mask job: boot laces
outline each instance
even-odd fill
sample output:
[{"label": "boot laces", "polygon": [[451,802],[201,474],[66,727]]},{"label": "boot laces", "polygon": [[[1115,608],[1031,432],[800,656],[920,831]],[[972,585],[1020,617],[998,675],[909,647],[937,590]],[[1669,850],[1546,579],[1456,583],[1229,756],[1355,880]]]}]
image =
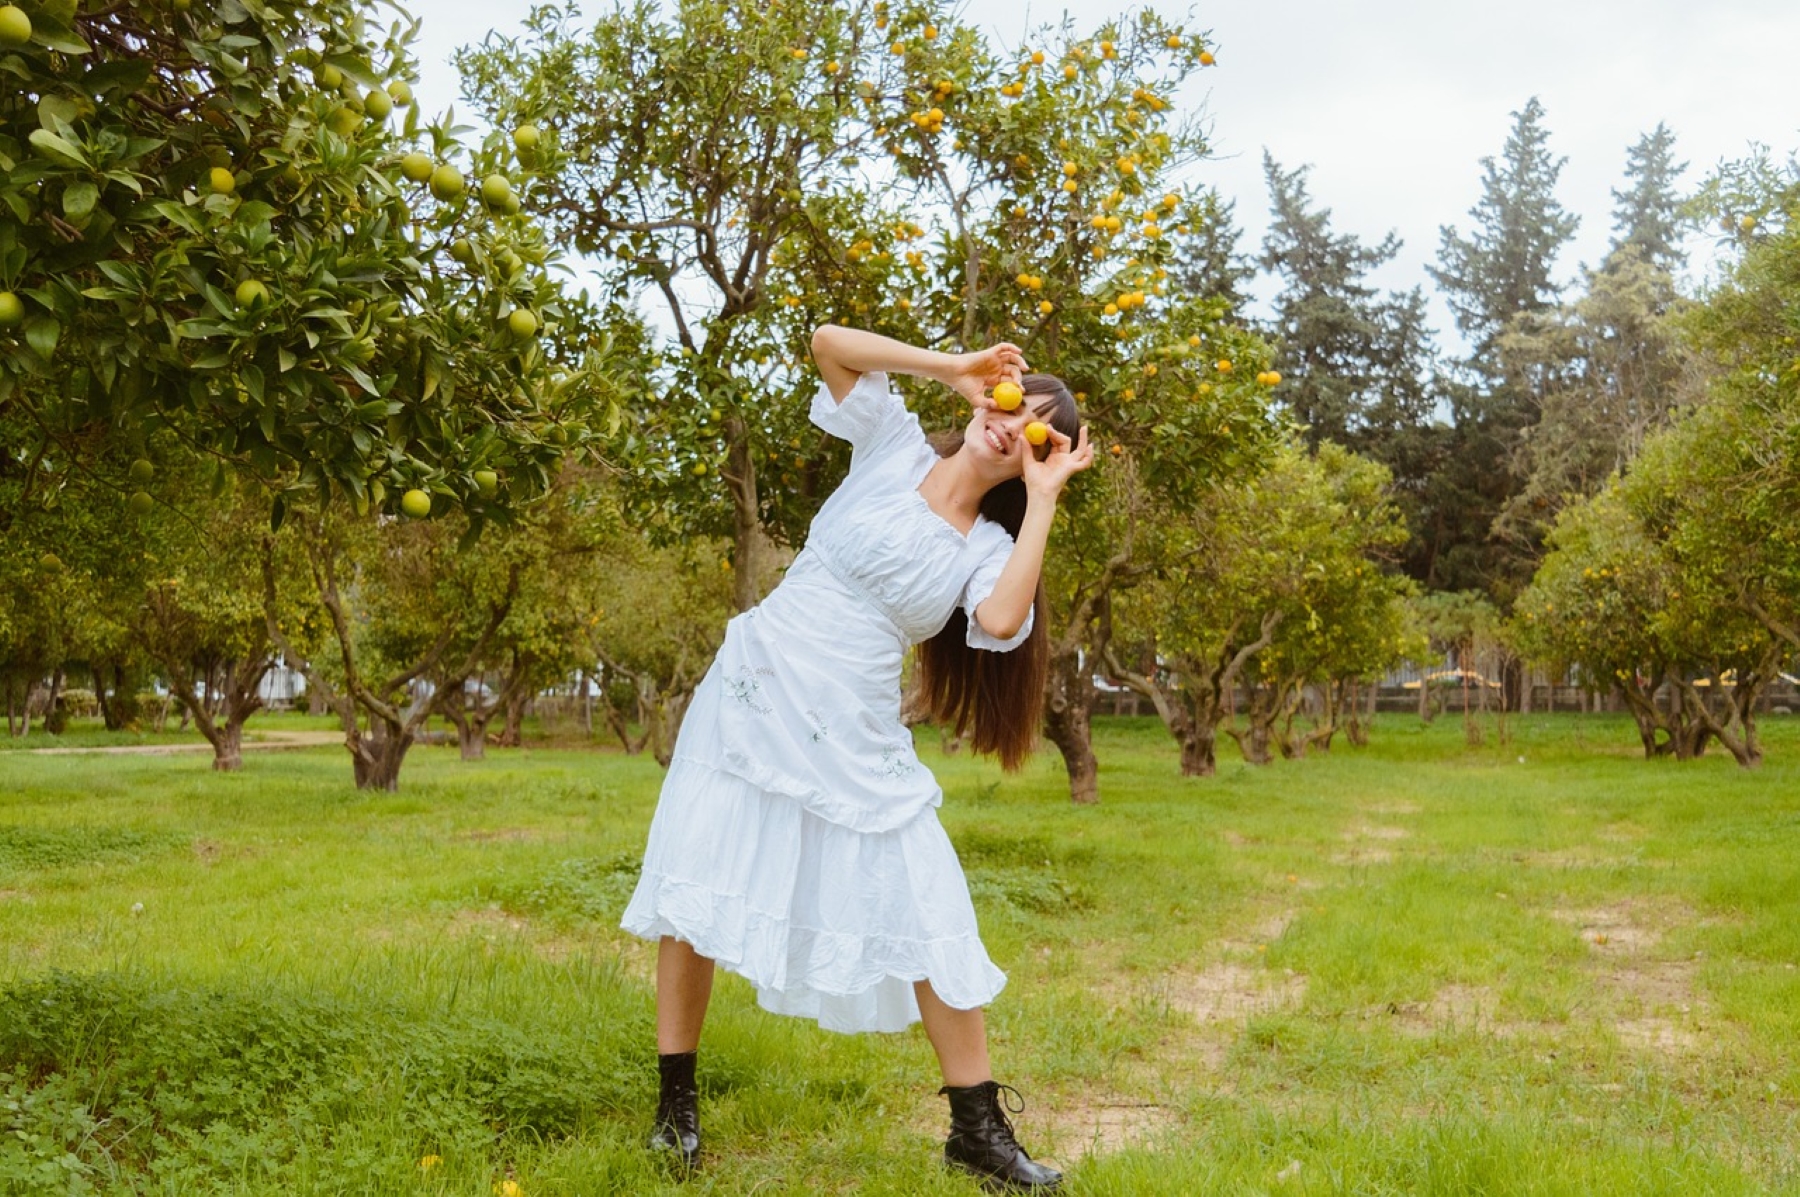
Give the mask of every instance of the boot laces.
[{"label": "boot laces", "polygon": [[[1014,1127],[1007,1116],[1008,1112],[1015,1115],[1023,1113],[1025,1106],[1022,1094],[1012,1086],[996,1082],[993,1091],[993,1113],[997,1122],[1004,1131],[1006,1140],[1015,1148],[1019,1148]],[[1008,1093],[1013,1100],[1007,1100]]]}]

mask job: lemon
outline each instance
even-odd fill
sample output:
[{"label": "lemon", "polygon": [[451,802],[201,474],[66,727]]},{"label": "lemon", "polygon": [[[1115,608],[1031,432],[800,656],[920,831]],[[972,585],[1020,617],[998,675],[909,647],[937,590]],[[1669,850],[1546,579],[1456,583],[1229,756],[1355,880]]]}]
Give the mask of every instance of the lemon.
[{"label": "lemon", "polygon": [[402,174],[407,179],[415,183],[423,183],[431,179],[435,168],[430,156],[420,151],[413,151],[402,157],[400,165]]},{"label": "lemon", "polygon": [[465,181],[459,170],[447,164],[436,166],[429,179],[431,194],[441,201],[449,201],[461,196],[465,189]]},{"label": "lemon", "polygon": [[30,41],[33,31],[32,23],[28,15],[18,7],[10,4],[0,8],[0,44],[11,46],[20,46]]},{"label": "lemon", "polygon": [[996,407],[1004,411],[1010,411],[1016,409],[1022,401],[1023,393],[1018,385],[1009,381],[1003,381],[995,386],[992,391],[992,396]]},{"label": "lemon", "polygon": [[1049,429],[1047,425],[1039,421],[1032,421],[1025,426],[1024,436],[1027,442],[1034,446],[1042,446],[1048,439]]},{"label": "lemon", "polygon": [[512,334],[520,338],[527,338],[535,335],[538,329],[538,320],[530,310],[523,308],[516,308],[507,316],[507,325]]},{"label": "lemon", "polygon": [[427,517],[431,509],[431,497],[424,489],[414,488],[404,492],[401,501],[401,511],[410,518],[421,519]]}]

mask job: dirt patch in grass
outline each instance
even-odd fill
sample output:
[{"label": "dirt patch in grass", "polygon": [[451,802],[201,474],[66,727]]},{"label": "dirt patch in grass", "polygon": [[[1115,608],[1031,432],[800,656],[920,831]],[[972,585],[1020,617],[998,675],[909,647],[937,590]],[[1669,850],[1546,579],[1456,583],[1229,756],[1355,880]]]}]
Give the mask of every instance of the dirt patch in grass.
[{"label": "dirt patch in grass", "polygon": [[1364,823],[1348,829],[1343,833],[1343,838],[1347,841],[1369,840],[1392,841],[1408,838],[1411,834],[1410,829],[1394,826],[1370,824]]},{"label": "dirt patch in grass", "polygon": [[1364,1012],[1365,1020],[1382,1022],[1402,1035],[1427,1037],[1441,1033],[1475,1033],[1508,1039],[1536,1035],[1554,1035],[1560,1029],[1552,1025],[1501,1019],[1498,1014],[1501,1002],[1499,994],[1489,986],[1453,983],[1442,987],[1427,1000],[1420,1002],[1395,1002]]},{"label": "dirt patch in grass", "polygon": [[1655,958],[1666,928],[1702,921],[1694,911],[1682,904],[1634,898],[1597,907],[1551,910],[1552,917],[1574,927],[1591,952],[1596,984],[1603,996],[1601,1015],[1626,1047],[1661,1055],[1692,1055],[1708,1046],[1709,1030],[1716,1028],[1716,1013],[1696,984],[1698,967],[1693,959]]},{"label": "dirt patch in grass", "polygon": [[1368,813],[1379,816],[1412,815],[1420,813],[1422,808],[1418,804],[1404,800],[1366,806],[1361,808]]},{"label": "dirt patch in grass", "polygon": [[1026,1111],[1031,1124],[1018,1127],[1029,1151],[1042,1142],[1041,1156],[1066,1167],[1092,1155],[1102,1155],[1140,1146],[1153,1146],[1182,1122],[1179,1112],[1163,1105],[1102,1091],[1061,1098],[1050,1105],[1043,1117],[1033,1117],[1036,1111]]},{"label": "dirt patch in grass", "polygon": [[25,891],[0,888],[0,902],[11,901],[30,902],[32,899],[30,894]]}]

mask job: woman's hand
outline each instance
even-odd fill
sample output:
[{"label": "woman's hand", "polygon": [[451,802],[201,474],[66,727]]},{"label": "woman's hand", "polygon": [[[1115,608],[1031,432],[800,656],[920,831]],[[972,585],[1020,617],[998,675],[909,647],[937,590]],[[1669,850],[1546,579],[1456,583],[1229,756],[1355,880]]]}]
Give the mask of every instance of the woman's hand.
[{"label": "woman's hand", "polygon": [[1029,495],[1055,501],[1069,478],[1089,467],[1093,460],[1093,445],[1087,426],[1083,425],[1079,432],[1079,446],[1074,446],[1069,438],[1052,427],[1048,429],[1050,452],[1040,461],[1035,454],[1027,453],[1022,463],[1022,477]]},{"label": "woman's hand", "polygon": [[1003,381],[1019,382],[1026,367],[1021,350],[1011,343],[1000,343],[978,352],[951,357],[938,380],[960,393],[976,408],[992,408],[996,405],[987,390]]}]

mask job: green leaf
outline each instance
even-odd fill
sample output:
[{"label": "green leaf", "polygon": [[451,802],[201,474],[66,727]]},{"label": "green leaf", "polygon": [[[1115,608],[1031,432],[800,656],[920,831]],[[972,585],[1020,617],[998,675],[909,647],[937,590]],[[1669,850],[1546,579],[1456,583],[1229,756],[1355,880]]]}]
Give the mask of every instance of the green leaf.
[{"label": "green leaf", "polygon": [[65,215],[73,221],[83,221],[93,210],[98,200],[99,190],[93,182],[80,181],[69,185],[64,190],[62,197],[62,205]]},{"label": "green leaf", "polygon": [[34,317],[26,326],[25,333],[26,341],[39,356],[47,359],[52,356],[61,334],[61,324],[53,318],[46,316]]},{"label": "green leaf", "polygon": [[270,528],[272,532],[279,532],[285,520],[287,512],[287,504],[284,496],[279,494],[272,500],[270,518]]},{"label": "green leaf", "polygon": [[88,167],[90,163],[79,148],[62,137],[45,129],[40,128],[32,132],[28,139],[30,143],[48,156],[79,167]]}]

